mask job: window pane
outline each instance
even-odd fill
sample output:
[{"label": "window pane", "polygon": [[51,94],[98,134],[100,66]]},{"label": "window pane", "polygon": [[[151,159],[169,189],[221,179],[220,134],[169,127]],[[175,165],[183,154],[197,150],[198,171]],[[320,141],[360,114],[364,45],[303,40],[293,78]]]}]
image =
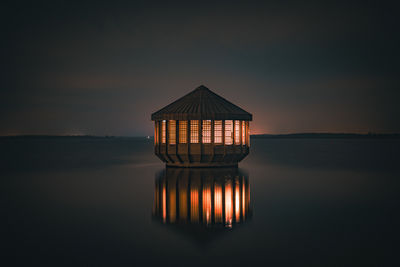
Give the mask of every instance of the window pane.
[{"label": "window pane", "polygon": [[168,135],[169,139],[169,144],[176,144],[176,121],[174,120],[169,120],[169,137]]},{"label": "window pane", "polygon": [[240,121],[236,120],[235,121],[235,144],[238,145],[240,144]]},{"label": "window pane", "polygon": [[162,143],[166,143],[166,120],[163,120],[161,126],[161,132],[162,138],[161,136],[162,142]]},{"label": "window pane", "polygon": [[187,143],[187,121],[179,121],[179,143]]},{"label": "window pane", "polygon": [[226,120],[225,123],[225,144],[228,145],[232,145],[233,143],[233,121],[231,120]]},{"label": "window pane", "polygon": [[203,120],[202,131],[202,143],[211,143],[211,120]]},{"label": "window pane", "polygon": [[222,120],[216,120],[214,123],[214,143],[220,143],[218,144],[222,143]]},{"label": "window pane", "polygon": [[197,120],[191,120],[190,123],[190,142],[193,143],[198,143],[199,141],[199,137],[198,133],[199,127],[199,121]]}]

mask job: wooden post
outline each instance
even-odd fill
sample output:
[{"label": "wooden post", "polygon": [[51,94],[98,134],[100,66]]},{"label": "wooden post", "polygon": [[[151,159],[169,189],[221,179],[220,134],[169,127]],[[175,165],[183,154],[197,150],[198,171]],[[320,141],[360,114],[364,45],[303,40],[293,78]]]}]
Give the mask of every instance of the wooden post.
[{"label": "wooden post", "polygon": [[225,137],[225,120],[222,120],[222,138],[223,152],[224,150],[223,156],[223,160],[225,160],[226,152]]},{"label": "wooden post", "polygon": [[233,145],[236,145],[236,120],[232,120],[233,126]]},{"label": "wooden post", "polygon": [[214,132],[215,126],[215,120],[211,120],[211,148],[212,154],[209,161],[212,162],[214,160],[215,150],[215,141],[214,143],[215,136]]},{"label": "wooden post", "polygon": [[190,120],[187,120],[187,127],[186,131],[187,137],[187,155],[189,163],[191,163],[190,148],[191,145],[190,134],[191,131],[190,130],[191,125]]},{"label": "wooden post", "polygon": [[211,120],[211,144],[215,145],[213,144],[215,143],[214,140],[215,136],[214,135],[215,120]]},{"label": "wooden post", "polygon": [[203,149],[202,136],[202,125],[203,123],[202,122],[204,121],[200,120],[199,121],[198,126],[199,132],[199,136],[200,152],[200,162],[202,162]]},{"label": "wooden post", "polygon": [[165,132],[166,139],[166,152],[168,153],[169,137],[169,120],[166,120],[165,125],[166,134]]}]

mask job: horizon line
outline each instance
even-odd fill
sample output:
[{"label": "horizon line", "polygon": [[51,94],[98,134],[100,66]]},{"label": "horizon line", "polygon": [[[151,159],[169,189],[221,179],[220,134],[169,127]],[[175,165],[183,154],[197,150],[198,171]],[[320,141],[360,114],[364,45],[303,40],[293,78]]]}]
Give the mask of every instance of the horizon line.
[{"label": "horizon line", "polygon": [[[342,132],[295,132],[293,133],[278,133],[270,134],[272,133],[251,134],[250,137],[261,137],[266,136],[264,137],[271,136],[269,137],[278,136],[296,136],[304,135],[302,136],[310,135],[308,136],[317,135],[324,136],[331,135],[336,135],[365,136],[393,136],[400,135],[400,133],[392,132],[394,133],[384,133],[372,132],[364,133]],[[80,134],[69,134],[71,135],[65,134],[61,135],[53,134],[16,134],[14,135],[0,135],[0,138],[9,137],[86,137],[109,138],[154,138],[154,135],[102,135]]]}]

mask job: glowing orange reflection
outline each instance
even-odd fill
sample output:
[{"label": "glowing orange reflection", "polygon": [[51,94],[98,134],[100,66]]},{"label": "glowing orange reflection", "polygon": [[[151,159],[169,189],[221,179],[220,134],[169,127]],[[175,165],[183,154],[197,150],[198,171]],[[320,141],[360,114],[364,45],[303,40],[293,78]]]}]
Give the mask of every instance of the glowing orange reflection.
[{"label": "glowing orange reflection", "polygon": [[239,181],[237,176],[235,179],[235,199],[235,218],[236,222],[240,222],[240,186]]},{"label": "glowing orange reflection", "polygon": [[245,187],[245,180],[243,176],[242,178],[242,214],[243,218],[245,217],[246,213],[245,198],[246,200],[245,195],[246,192]]},{"label": "glowing orange reflection", "polygon": [[166,193],[165,180],[162,186],[162,213],[163,221],[166,222],[166,214],[167,216],[166,209]]},{"label": "glowing orange reflection", "polygon": [[180,179],[179,182],[179,189],[178,187],[179,193],[179,216],[180,220],[186,221],[187,220],[188,200],[188,194],[187,190],[188,186],[188,179]]},{"label": "glowing orange reflection", "polygon": [[232,182],[228,180],[225,184],[225,222],[227,226],[231,226],[232,224],[233,211],[232,194]]},{"label": "glowing orange reflection", "polygon": [[249,216],[250,206],[250,194],[248,181],[246,176],[240,173],[237,169],[219,170],[195,170],[167,169],[156,181],[154,192],[153,216],[157,217],[164,223],[176,223],[201,224],[211,228],[214,224],[232,227],[234,224],[246,221]]},{"label": "glowing orange reflection", "polygon": [[221,185],[215,184],[214,189],[214,210],[215,214],[214,215],[216,224],[217,223],[221,223],[222,221],[222,189]]},{"label": "glowing orange reflection", "polygon": [[169,215],[169,221],[171,222],[175,222],[176,218],[176,182],[174,178],[173,180],[168,182],[168,193],[169,197],[168,201]]},{"label": "glowing orange reflection", "polygon": [[210,224],[211,222],[211,211],[212,213],[211,206],[211,185],[208,184],[203,187],[202,202],[203,211],[202,209],[203,215],[203,222],[207,224]]},{"label": "glowing orange reflection", "polygon": [[191,207],[191,218],[190,216],[191,222],[198,222],[199,220],[199,201],[198,196],[199,198],[198,190],[196,189],[191,189],[191,197],[190,201]]}]

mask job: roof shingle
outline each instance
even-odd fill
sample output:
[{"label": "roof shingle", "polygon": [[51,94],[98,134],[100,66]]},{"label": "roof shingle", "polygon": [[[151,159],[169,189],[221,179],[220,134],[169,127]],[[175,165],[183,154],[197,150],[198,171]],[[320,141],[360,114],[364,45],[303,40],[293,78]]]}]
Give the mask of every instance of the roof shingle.
[{"label": "roof shingle", "polygon": [[156,112],[151,115],[151,120],[208,120],[206,119],[215,120],[252,120],[252,114],[249,113],[208,89],[208,88],[202,85],[191,92]]}]

